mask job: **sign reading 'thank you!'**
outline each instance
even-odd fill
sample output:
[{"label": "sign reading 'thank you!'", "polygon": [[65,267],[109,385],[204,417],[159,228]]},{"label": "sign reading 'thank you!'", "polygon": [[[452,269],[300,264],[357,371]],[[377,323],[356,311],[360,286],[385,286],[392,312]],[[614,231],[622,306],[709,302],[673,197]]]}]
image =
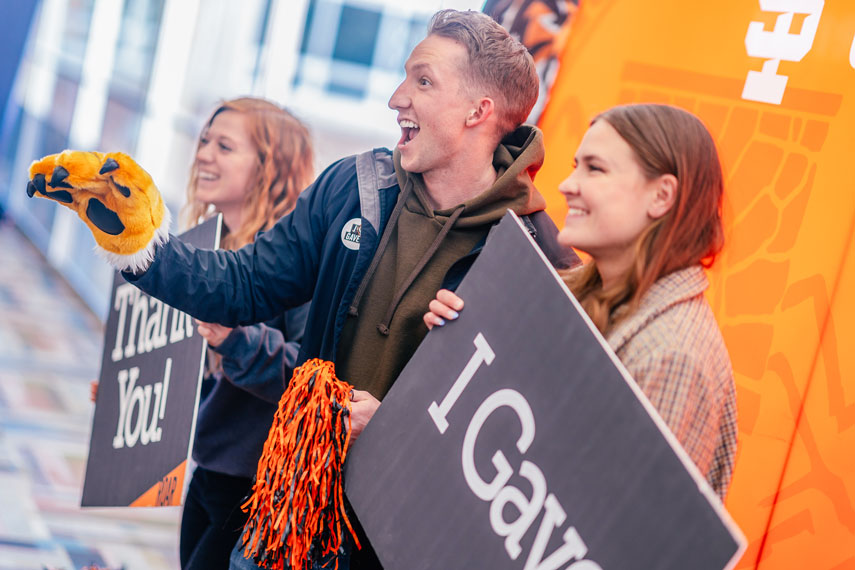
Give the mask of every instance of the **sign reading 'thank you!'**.
[{"label": "sign reading 'thank you!'", "polygon": [[711,489],[550,266],[515,216],[508,214],[492,232],[485,247],[457,291],[466,303],[459,319],[429,333],[383,401],[349,455],[345,476],[347,495],[386,570],[453,568],[549,570],[671,569],[720,570],[733,565],[744,548],[744,540]]},{"label": "sign reading 'thank you!'", "polygon": [[[191,317],[143,293],[117,272],[114,277],[109,314],[106,325],[104,350],[81,506],[164,506],[180,504],[187,462],[192,444],[205,351],[205,340],[197,333]],[[220,217],[215,217],[184,233],[181,239],[199,247],[214,248],[219,245]]]}]

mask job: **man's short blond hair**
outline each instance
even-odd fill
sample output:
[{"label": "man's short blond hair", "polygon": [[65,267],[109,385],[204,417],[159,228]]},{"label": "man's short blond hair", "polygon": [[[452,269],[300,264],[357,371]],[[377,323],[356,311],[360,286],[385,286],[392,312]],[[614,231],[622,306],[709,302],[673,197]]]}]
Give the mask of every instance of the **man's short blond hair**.
[{"label": "man's short blond hair", "polygon": [[429,24],[428,35],[434,35],[455,40],[467,49],[469,65],[465,71],[468,83],[480,87],[495,102],[500,133],[503,138],[526,120],[538,97],[539,81],[533,60],[527,49],[494,20],[482,12],[446,9],[435,13]]}]

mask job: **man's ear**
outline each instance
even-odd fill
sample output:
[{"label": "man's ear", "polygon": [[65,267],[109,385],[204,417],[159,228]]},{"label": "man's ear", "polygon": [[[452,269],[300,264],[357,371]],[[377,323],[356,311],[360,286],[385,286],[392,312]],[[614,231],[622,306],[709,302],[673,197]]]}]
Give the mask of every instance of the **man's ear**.
[{"label": "man's ear", "polygon": [[651,218],[656,219],[660,218],[669,212],[675,203],[678,186],[678,181],[674,175],[670,174],[665,174],[660,176],[652,182],[653,186],[652,191],[654,192],[653,199],[648,208],[648,214]]},{"label": "man's ear", "polygon": [[494,101],[489,97],[484,96],[478,99],[473,102],[473,107],[469,112],[464,123],[468,127],[473,127],[485,122],[493,115],[495,108]]}]

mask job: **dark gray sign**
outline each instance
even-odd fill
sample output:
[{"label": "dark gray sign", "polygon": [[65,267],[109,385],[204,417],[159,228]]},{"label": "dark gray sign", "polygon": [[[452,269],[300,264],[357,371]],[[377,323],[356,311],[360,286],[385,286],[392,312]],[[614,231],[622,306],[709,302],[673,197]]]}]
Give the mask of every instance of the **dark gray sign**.
[{"label": "dark gray sign", "polygon": [[346,470],[346,492],[386,570],[406,569],[471,568],[546,570],[650,569],[719,570],[735,563],[744,548],[744,539],[713,493],[544,258],[515,216],[507,215],[490,237],[486,246],[457,292],[467,304],[459,319],[429,333],[352,450]]},{"label": "dark gray sign", "polygon": [[[116,273],[114,277],[109,314],[106,325],[104,350],[81,506],[163,506],[180,504],[186,465],[192,443],[205,348],[204,339],[197,333],[191,317],[143,293]],[[219,243],[220,220],[217,216],[181,235],[184,241],[200,247],[215,248]]]}]

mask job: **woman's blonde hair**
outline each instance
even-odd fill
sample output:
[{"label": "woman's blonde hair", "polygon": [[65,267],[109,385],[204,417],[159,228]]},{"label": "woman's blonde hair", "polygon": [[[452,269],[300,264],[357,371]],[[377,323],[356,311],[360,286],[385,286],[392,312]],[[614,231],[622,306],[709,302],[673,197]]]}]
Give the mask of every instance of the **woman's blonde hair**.
[{"label": "woman's blonde hair", "polygon": [[[618,285],[605,290],[595,263],[591,262],[581,269],[562,272],[562,277],[600,331],[605,332],[620,320],[633,312],[643,296],[658,279],[675,271],[695,265],[711,266],[723,243],[721,212],[723,189],[723,176],[714,141],[706,128],[697,117],[681,109],[667,105],[636,104],[615,107],[595,117],[590,125],[603,119],[629,144],[648,181],[667,173],[675,176],[678,182],[675,201],[668,213],[651,223],[640,235],[635,245],[635,262]],[[616,315],[616,310],[626,304],[628,309]]]},{"label": "woman's blonde hair", "polygon": [[[313,180],[313,149],[308,129],[289,112],[269,101],[260,98],[244,97],[224,102],[212,113],[200,135],[198,147],[217,115],[226,111],[238,112],[245,117],[248,133],[257,155],[257,170],[252,176],[244,199],[242,225],[237,228],[230,228],[220,244],[225,249],[236,249],[252,241],[258,232],[269,228],[280,218],[293,210],[299,193]],[[189,227],[197,224],[214,213],[212,204],[200,201],[196,197],[198,177],[198,163],[194,159],[187,191],[187,202],[182,211],[183,222]]]}]

